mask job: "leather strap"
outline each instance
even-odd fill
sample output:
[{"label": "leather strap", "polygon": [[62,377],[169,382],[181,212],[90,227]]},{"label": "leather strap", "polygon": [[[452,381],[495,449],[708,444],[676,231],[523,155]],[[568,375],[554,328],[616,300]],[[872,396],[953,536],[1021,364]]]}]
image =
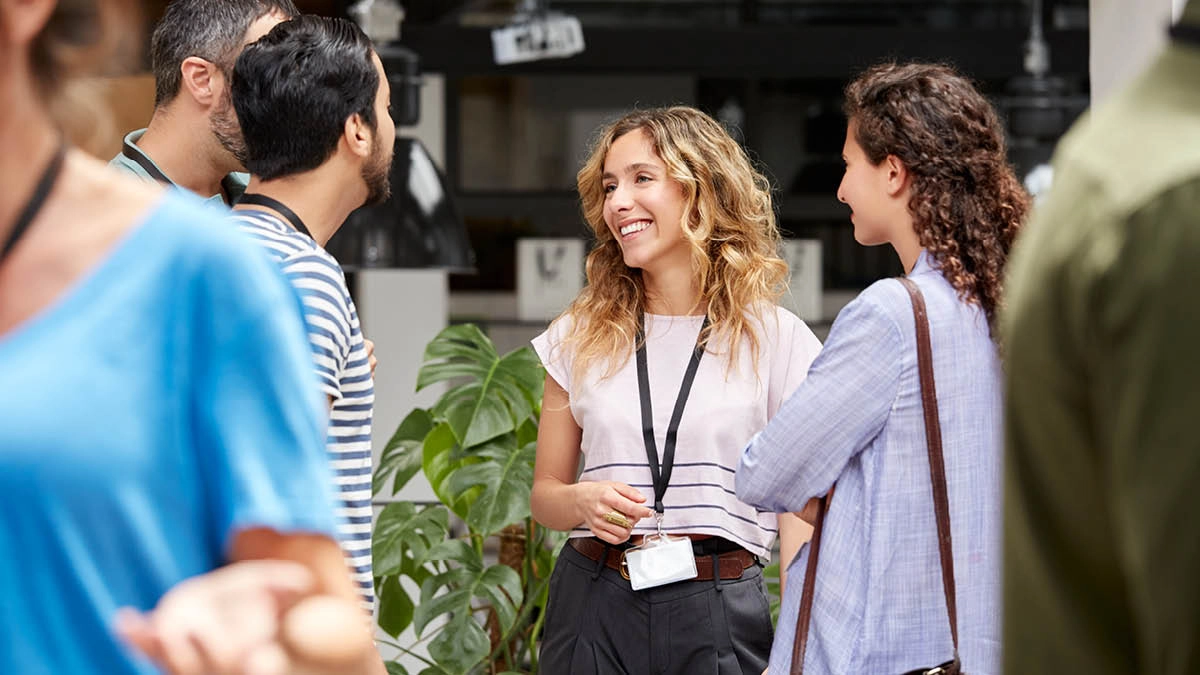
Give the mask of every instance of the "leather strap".
[{"label": "leather strap", "polygon": [[[934,378],[929,324],[923,296],[917,285],[908,278],[898,278],[910,295],[916,330],[919,372],[923,412],[926,432],[933,500],[938,533],[938,541],[944,592],[954,649],[953,660],[934,669],[957,673],[960,667],[957,624],[956,593],[946,477]],[[815,579],[823,521],[828,507],[827,498],[821,497],[818,501],[818,508],[802,592],[790,671],[791,675],[802,675],[813,601],[815,593]]]},{"label": "leather strap", "polygon": [[802,673],[809,625],[811,621],[811,613],[815,591],[815,580],[823,522],[827,508],[827,497],[818,497],[818,508],[814,526],[814,530],[810,543],[810,550],[806,568],[795,638],[793,645],[791,673],[795,675]]},{"label": "leather strap", "polygon": [[959,661],[958,653],[959,643],[957,627],[956,594],[947,485],[934,377],[929,324],[923,296],[918,286],[911,279],[901,278],[901,282],[909,293],[912,304],[917,337],[918,359],[923,409],[927,440],[932,493],[938,532],[938,542],[944,591],[954,649],[954,663]]},{"label": "leather strap", "polygon": [[[607,546],[598,539],[591,537],[570,538],[570,545],[587,558],[598,562],[603,555],[606,566],[621,573],[624,578],[628,579],[628,575],[622,564],[625,551],[622,547]],[[746,570],[757,562],[757,556],[744,549],[738,549],[717,555],[717,568],[720,580],[733,580],[740,579]],[[713,572],[712,555],[707,554],[696,556],[697,576],[690,581],[712,581],[714,576]]]}]

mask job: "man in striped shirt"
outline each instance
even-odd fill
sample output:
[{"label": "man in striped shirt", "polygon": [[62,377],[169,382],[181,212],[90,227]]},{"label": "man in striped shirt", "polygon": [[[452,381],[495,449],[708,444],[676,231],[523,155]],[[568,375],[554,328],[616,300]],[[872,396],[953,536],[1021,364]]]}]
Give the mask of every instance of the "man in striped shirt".
[{"label": "man in striped shirt", "polygon": [[374,606],[371,564],[371,430],[374,395],[367,343],[362,335],[356,310],[338,262],[323,248],[354,208],[386,199],[395,131],[389,112],[390,89],[380,60],[362,30],[346,20],[304,16],[282,23],[242,53],[233,69],[232,98],[245,138],[251,180],[233,215],[235,222],[277,260],[302,300],[319,383],[331,403],[327,445],[341,502],[342,546],[368,611]]}]

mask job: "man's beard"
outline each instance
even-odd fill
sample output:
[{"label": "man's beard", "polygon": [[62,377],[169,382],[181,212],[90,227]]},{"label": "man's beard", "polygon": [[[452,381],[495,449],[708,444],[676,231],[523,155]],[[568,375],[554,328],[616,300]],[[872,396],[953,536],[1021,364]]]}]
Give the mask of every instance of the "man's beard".
[{"label": "man's beard", "polygon": [[247,150],[237,117],[228,90],[223,98],[222,105],[212,112],[210,116],[210,128],[213,135],[221,146],[233,157],[239,168],[244,169],[247,159]]},{"label": "man's beard", "polygon": [[379,204],[387,200],[391,196],[390,185],[390,171],[393,158],[394,148],[382,148],[381,137],[377,134],[375,138],[374,147],[370,156],[360,172],[368,190],[368,194],[363,206],[370,206]]}]

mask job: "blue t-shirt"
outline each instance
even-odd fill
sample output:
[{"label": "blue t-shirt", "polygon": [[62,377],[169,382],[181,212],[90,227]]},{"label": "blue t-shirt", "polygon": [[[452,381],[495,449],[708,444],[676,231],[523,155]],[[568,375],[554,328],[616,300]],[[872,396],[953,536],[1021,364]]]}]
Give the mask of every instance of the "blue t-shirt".
[{"label": "blue t-shirt", "polygon": [[121,605],[150,610],[173,584],[224,564],[232,533],[250,526],[333,535],[336,527],[324,442],[326,419],[296,298],[276,267],[223,218],[223,213],[180,191],[171,191],[97,266],[47,309],[0,337],[0,621],[6,635],[0,642],[0,673],[155,673],[148,662],[135,658],[111,631],[114,613]]}]

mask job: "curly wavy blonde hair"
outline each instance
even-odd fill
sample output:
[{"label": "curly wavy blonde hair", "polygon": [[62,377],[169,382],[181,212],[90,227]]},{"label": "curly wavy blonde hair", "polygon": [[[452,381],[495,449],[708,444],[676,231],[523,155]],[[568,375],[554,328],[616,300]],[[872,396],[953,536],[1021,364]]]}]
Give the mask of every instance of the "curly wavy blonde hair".
[{"label": "curly wavy blonde hair", "polygon": [[577,380],[596,364],[607,362],[602,377],[609,377],[624,365],[633,352],[640,319],[646,308],[646,292],[640,269],[626,267],[619,244],[604,221],[605,190],[602,181],[605,159],[614,142],[627,133],[642,130],[667,169],[667,175],[681,186],[684,202],[682,230],[691,250],[691,262],[700,293],[698,309],[703,308],[711,322],[700,340],[711,354],[715,343],[729,346],[728,372],[736,368],[737,350],[730,347],[747,341],[755,369],[762,345],[751,321],[763,322],[763,309],[774,304],[786,287],[788,267],[779,254],[780,236],[774,213],[770,183],[753,165],[741,146],[713,118],[688,106],[633,111],[601,129],[577,178],[582,211],[595,236],[595,245],[586,262],[587,285],[557,321],[569,316],[574,324],[561,346],[573,354],[572,378]]},{"label": "curly wavy blonde hair", "polygon": [[846,87],[844,109],[847,118],[856,123],[856,140],[874,166],[890,155],[899,158],[912,178],[909,208],[921,246],[928,251],[945,277],[965,301],[980,304],[995,335],[995,319],[1002,306],[1003,275],[1011,248],[1030,207],[1030,199],[1008,162],[1004,131],[994,107],[969,81],[948,66],[920,63],[887,63],[870,68]]}]

